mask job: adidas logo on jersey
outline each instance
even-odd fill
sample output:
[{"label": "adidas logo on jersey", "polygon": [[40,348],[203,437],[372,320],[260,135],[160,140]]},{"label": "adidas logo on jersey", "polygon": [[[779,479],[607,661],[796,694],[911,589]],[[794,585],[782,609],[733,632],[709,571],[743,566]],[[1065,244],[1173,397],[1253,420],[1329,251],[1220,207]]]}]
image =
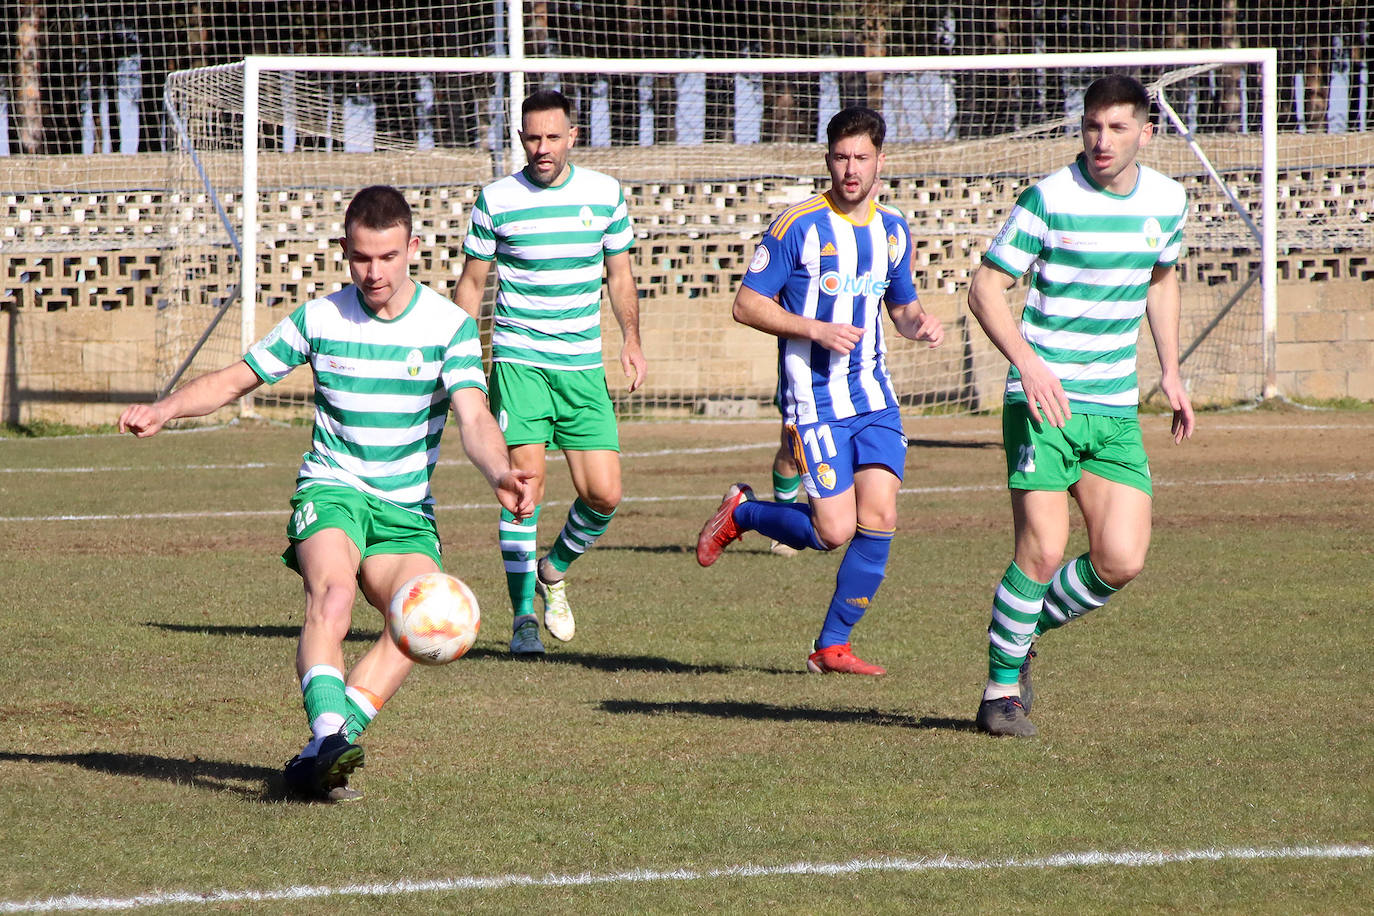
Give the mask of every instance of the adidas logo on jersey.
[{"label": "adidas logo on jersey", "polygon": [[837,251],[832,243],[827,241],[820,251],[820,256],[832,256],[837,255]]}]

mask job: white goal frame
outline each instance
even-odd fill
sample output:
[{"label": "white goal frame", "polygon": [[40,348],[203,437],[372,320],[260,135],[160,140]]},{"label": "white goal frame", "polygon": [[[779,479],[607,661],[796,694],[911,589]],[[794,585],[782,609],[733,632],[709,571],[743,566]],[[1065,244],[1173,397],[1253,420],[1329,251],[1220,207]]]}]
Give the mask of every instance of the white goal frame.
[{"label": "white goal frame", "polygon": [[[1063,68],[1185,67],[1207,65],[1242,65],[1259,67],[1261,86],[1261,219],[1259,223],[1262,342],[1262,398],[1278,396],[1276,361],[1277,341],[1277,51],[1273,49],[1241,49],[904,57],[649,59],[526,58],[518,30],[512,33],[510,56],[502,58],[422,58],[319,56],[248,56],[243,60],[242,183],[242,252],[257,251],[259,108],[260,79],[265,72],[305,72],[502,73],[510,75],[509,160],[513,169],[520,165],[521,150],[516,132],[526,73],[590,74],[611,72],[629,74],[681,73],[730,74],[745,71],[761,73],[812,73],[822,70],[838,73],[906,73],[926,71],[1023,70]],[[255,316],[257,258],[250,255],[241,258],[240,288],[242,293],[241,351],[245,352],[257,339]],[[1206,170],[1213,171],[1205,154],[1195,143],[1189,143]],[[241,411],[251,413],[251,395],[242,402]],[[1170,117],[1176,117],[1161,98],[1161,107]]]}]

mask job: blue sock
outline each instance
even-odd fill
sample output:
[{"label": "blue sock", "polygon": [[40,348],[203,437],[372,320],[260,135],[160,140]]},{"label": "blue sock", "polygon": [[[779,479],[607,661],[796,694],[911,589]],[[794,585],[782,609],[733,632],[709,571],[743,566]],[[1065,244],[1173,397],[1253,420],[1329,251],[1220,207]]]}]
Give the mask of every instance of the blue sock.
[{"label": "blue sock", "polygon": [[836,586],[816,647],[821,648],[849,643],[851,631],[864,614],[885,577],[885,569],[894,532],[874,530],[859,526],[841,562],[837,573]]},{"label": "blue sock", "polygon": [[817,537],[812,523],[809,503],[781,503],[750,500],[740,504],[735,510],[734,519],[741,529],[754,531],[795,549],[809,548],[819,550],[826,549]]}]

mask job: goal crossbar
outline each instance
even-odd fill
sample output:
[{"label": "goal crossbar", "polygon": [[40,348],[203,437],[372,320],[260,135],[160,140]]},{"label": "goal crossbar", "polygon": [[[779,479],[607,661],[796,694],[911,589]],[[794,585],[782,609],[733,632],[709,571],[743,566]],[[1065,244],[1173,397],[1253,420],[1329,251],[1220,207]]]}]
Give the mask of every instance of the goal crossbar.
[{"label": "goal crossbar", "polygon": [[[1247,288],[1260,281],[1259,323],[1262,342],[1251,351],[1259,357],[1262,397],[1276,395],[1277,253],[1277,52],[1273,49],[1247,49],[881,57],[627,59],[526,57],[519,42],[512,42],[508,57],[250,56],[237,63],[197,71],[234,71],[241,88],[241,184],[238,203],[243,220],[237,239],[230,227],[230,238],[240,253],[236,270],[243,307],[238,335],[242,352],[256,340],[255,307],[259,286],[257,249],[260,237],[260,153],[271,145],[274,91],[265,80],[279,75],[323,73],[352,74],[356,76],[478,74],[496,77],[493,111],[507,111],[484,149],[518,167],[521,153],[517,131],[526,77],[533,75],[558,79],[583,75],[659,76],[697,74],[717,77],[749,73],[761,76],[799,74],[881,74],[896,79],[923,73],[959,74],[975,71],[1080,71],[1088,69],[1149,68],[1174,71],[1152,86],[1163,115],[1225,196],[1227,205],[1257,238],[1260,257]],[[1165,86],[1223,66],[1248,68],[1259,77],[1259,213],[1252,215],[1214,167],[1165,94]],[[1050,127],[1056,136],[1073,129],[1074,116],[1067,113]],[[250,412],[253,404],[246,398],[242,410]]]}]

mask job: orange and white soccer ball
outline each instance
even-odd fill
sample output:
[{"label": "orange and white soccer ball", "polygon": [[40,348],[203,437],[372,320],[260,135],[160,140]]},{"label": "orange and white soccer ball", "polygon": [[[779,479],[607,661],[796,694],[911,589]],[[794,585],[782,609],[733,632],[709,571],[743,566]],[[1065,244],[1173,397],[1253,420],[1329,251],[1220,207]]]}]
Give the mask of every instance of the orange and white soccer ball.
[{"label": "orange and white soccer ball", "polygon": [[387,616],[388,629],[396,645],[415,662],[427,665],[441,665],[462,657],[475,642],[480,626],[480,615],[477,600],[467,585],[455,577],[441,572],[420,574],[406,582],[391,599]]}]

